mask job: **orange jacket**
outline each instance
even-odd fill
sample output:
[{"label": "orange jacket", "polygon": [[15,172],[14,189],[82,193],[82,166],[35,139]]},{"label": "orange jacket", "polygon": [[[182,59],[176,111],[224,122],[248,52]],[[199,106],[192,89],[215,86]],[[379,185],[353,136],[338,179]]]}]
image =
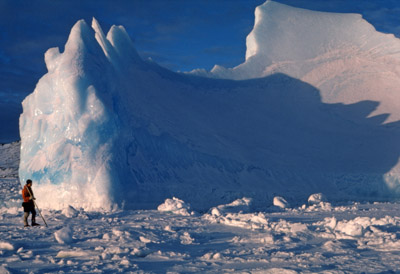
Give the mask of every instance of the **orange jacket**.
[{"label": "orange jacket", "polygon": [[[31,197],[30,193],[31,193],[33,197],[33,193],[31,188],[26,185],[25,185],[22,191],[22,195],[24,203],[25,202],[29,202],[30,200],[29,198]],[[28,187],[29,188],[29,192],[28,189]]]}]

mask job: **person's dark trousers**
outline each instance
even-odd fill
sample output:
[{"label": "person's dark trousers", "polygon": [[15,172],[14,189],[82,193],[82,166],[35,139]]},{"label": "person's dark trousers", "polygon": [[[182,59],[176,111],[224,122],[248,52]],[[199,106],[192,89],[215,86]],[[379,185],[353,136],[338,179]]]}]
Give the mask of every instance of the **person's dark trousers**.
[{"label": "person's dark trousers", "polygon": [[25,202],[22,204],[24,208],[24,225],[27,226],[28,226],[28,222],[27,220],[30,213],[32,214],[32,225],[36,223],[35,219],[36,217],[36,212],[33,201],[29,201],[31,202]]}]

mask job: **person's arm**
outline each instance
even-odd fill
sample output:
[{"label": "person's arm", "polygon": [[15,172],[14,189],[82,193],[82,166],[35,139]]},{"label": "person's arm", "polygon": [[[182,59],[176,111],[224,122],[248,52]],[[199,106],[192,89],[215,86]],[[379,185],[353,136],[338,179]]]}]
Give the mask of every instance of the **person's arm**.
[{"label": "person's arm", "polygon": [[29,191],[27,191],[29,196],[29,200],[35,200],[35,198],[32,190],[28,185],[27,190]]},{"label": "person's arm", "polygon": [[24,202],[28,202],[30,199],[29,200],[30,196],[28,192],[26,185],[23,189],[22,194]]}]

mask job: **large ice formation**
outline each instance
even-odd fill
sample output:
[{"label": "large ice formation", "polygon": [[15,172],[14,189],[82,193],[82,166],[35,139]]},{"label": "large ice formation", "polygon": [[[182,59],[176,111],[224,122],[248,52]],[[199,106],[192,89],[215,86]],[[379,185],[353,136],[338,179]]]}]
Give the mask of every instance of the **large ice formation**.
[{"label": "large ice formation", "polygon": [[[291,8],[271,1],[257,8],[255,26],[247,41],[246,63],[232,69],[215,68],[213,74],[238,79],[261,77],[257,79],[240,80],[214,79],[170,72],[154,63],[141,60],[123,27],[112,26],[106,37],[95,19],[91,28],[83,21],[78,21],[72,29],[63,54],[56,48],[47,50],[45,57],[48,73],[41,78],[35,90],[23,101],[23,113],[20,118],[21,149],[20,178],[22,182],[29,178],[34,179],[34,188],[42,207],[64,208],[70,205],[88,209],[111,208],[115,205],[131,208],[154,208],[167,198],[176,197],[190,203],[194,209],[205,209],[244,197],[250,197],[255,207],[269,206],[276,195],[284,196],[293,205],[297,199],[305,201],[310,194],[322,192],[330,199],[385,199],[399,195],[398,174],[394,170],[400,154],[398,122],[383,123],[383,117],[368,117],[383,105],[395,117],[400,112],[390,108],[398,103],[397,87],[399,41],[393,37],[377,33],[359,16],[320,13]],[[324,33],[332,30],[331,39]],[[336,88],[327,92],[327,86]]]},{"label": "large ice formation", "polygon": [[306,82],[312,85],[320,90],[323,102],[332,103],[356,103],[363,100],[372,100],[380,103],[372,115],[382,115],[381,119],[391,122],[400,120],[400,40],[393,35],[377,32],[373,26],[366,21],[358,14],[345,14],[321,12],[292,7],[272,1],[268,1],[256,8],[254,28],[247,37],[246,42],[247,49],[245,62],[233,68],[226,68],[216,65],[211,72],[195,71],[213,77],[231,79],[246,79],[263,77],[276,73],[283,73]]}]

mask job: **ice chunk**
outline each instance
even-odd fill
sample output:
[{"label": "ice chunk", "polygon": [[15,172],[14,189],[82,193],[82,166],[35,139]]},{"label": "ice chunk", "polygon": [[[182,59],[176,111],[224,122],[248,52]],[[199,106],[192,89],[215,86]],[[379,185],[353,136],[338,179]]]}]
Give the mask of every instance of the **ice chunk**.
[{"label": "ice chunk", "polygon": [[273,201],[273,205],[277,207],[279,207],[284,209],[285,208],[289,208],[290,206],[288,202],[282,197],[278,196],[277,196],[275,197],[274,197]]},{"label": "ice chunk", "polygon": [[56,256],[56,258],[66,258],[77,257],[81,257],[88,256],[89,254],[88,252],[81,250],[62,250],[61,252],[60,250]]},{"label": "ice chunk", "polygon": [[71,218],[77,217],[79,213],[76,209],[71,206],[68,206],[68,207],[62,210],[62,212],[66,217]]},{"label": "ice chunk", "polygon": [[217,216],[228,213],[246,213],[250,211],[250,207],[252,200],[251,198],[243,197],[245,198],[238,199],[228,204],[220,205],[210,210],[211,214]]},{"label": "ice chunk", "polygon": [[363,226],[355,221],[351,221],[353,220],[346,222],[345,221],[341,222],[338,222],[335,229],[340,232],[344,234],[349,236],[358,237],[363,236],[364,232],[364,230]]},{"label": "ice chunk", "polygon": [[326,196],[324,194],[320,193],[316,193],[311,195],[310,195],[308,199],[308,204],[311,205],[319,204],[323,202],[327,202]]},{"label": "ice chunk", "polygon": [[5,250],[14,250],[14,247],[11,243],[2,241],[0,243],[0,249]]},{"label": "ice chunk", "polygon": [[157,210],[159,211],[166,212],[171,212],[178,215],[189,216],[193,214],[190,210],[190,205],[185,203],[185,202],[177,198],[173,197],[172,199],[166,199],[164,203],[158,206]]},{"label": "ice chunk", "polygon": [[68,244],[72,242],[73,242],[73,237],[72,239],[73,232],[70,226],[67,226],[59,230],[54,233],[55,238],[59,244]]},{"label": "ice chunk", "polygon": [[181,244],[184,245],[189,245],[194,244],[192,243],[196,240],[186,231],[180,236]]}]

